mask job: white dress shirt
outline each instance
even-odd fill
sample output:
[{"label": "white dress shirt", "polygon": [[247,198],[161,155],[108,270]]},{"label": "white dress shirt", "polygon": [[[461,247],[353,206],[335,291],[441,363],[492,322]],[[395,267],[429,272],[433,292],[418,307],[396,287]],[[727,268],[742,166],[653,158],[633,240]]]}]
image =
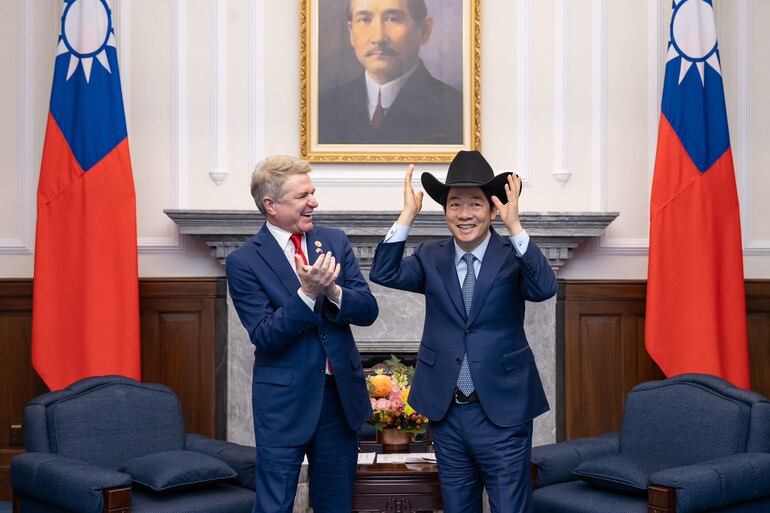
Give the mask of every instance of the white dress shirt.
[{"label": "white dress shirt", "polygon": [[[266,221],[267,228],[273,236],[284,253],[294,273],[298,276],[294,257],[296,252],[294,245],[289,238],[293,234]],[[297,291],[298,295],[310,310],[314,310],[316,300],[309,297],[300,287]],[[307,259],[307,244],[306,235],[303,233],[301,237],[301,247]],[[338,308],[341,308],[342,292],[341,287],[339,291],[339,296],[336,301],[329,298]],[[329,363],[327,358],[326,363],[326,373],[331,374],[329,367]]]},{"label": "white dress shirt", "polygon": [[[392,243],[401,242],[406,240],[411,229],[410,227],[396,223],[391,227],[384,240],[385,243]],[[509,237],[513,245],[518,256],[520,257],[526,253],[530,238],[525,229],[522,232],[514,236]],[[475,252],[483,246],[482,257],[485,252],[489,241],[490,235],[488,235],[482,243],[472,252],[476,258],[473,265],[476,265],[476,276],[480,267],[481,258]],[[461,284],[465,276],[465,263],[458,264],[463,268],[462,277],[460,277],[460,272],[458,268],[458,276]],[[456,249],[459,248],[455,240]],[[464,251],[457,258],[461,258]],[[458,266],[456,258],[455,265]]]},{"label": "white dress shirt", "polygon": [[405,83],[417,69],[418,65],[417,64],[406,73],[394,80],[385,84],[379,85],[368,73],[365,73],[365,79],[368,98],[368,106],[369,120],[371,121],[377,106],[378,96],[381,92],[381,103],[385,114],[393,103],[398,95],[401,89]]}]

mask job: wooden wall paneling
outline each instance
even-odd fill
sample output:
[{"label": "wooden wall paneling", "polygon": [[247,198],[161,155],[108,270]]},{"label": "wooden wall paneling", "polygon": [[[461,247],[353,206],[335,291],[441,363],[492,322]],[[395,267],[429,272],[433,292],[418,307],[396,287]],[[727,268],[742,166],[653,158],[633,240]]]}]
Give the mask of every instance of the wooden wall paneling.
[{"label": "wooden wall paneling", "polygon": [[747,305],[747,324],[750,358],[751,381],[753,390],[765,396],[770,398],[770,280],[753,280],[746,283]]},{"label": "wooden wall paneling", "polygon": [[564,315],[561,321],[557,320],[557,331],[564,330],[563,354],[564,380],[562,400],[564,404],[563,417],[557,420],[559,439],[574,439],[619,430],[624,400],[629,390],[638,383],[652,379],[659,379],[662,375],[644,349],[644,282],[598,282],[576,281],[561,283],[561,292],[559,301],[563,302]]},{"label": "wooden wall paneling", "polygon": [[221,315],[222,310],[226,311],[226,291],[224,279],[165,279],[140,284],[142,336],[142,357],[143,381],[163,383],[173,389],[180,399],[187,431],[224,439],[226,433],[226,407],[222,390],[226,388],[226,315]]},{"label": "wooden wall paneling", "polygon": [[24,407],[31,398],[48,390],[32,368],[30,351],[32,299],[32,281],[28,280],[0,280],[0,376],[2,380],[0,387],[0,500],[11,500],[10,473],[10,459],[23,451],[23,432],[18,426],[22,425]]},{"label": "wooden wall paneling", "polygon": [[[560,404],[557,413],[557,436],[559,440],[590,436],[609,431],[616,431],[620,425],[623,401],[629,390],[638,383],[665,377],[647,353],[644,344],[644,318],[646,295],[646,286],[644,281],[561,281],[557,305],[557,367],[564,375],[561,385],[557,382],[557,396]],[[748,338],[753,390],[770,398],[770,280],[746,280],[746,289]]]}]

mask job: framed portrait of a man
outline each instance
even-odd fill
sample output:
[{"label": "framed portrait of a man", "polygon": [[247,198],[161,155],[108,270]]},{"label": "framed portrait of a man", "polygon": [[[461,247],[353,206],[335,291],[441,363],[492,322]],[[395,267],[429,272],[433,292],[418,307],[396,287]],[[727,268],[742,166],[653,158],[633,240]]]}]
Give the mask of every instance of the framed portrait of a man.
[{"label": "framed portrait of a man", "polygon": [[303,158],[313,162],[449,162],[458,150],[480,149],[480,32],[480,0],[301,0],[301,150]]}]

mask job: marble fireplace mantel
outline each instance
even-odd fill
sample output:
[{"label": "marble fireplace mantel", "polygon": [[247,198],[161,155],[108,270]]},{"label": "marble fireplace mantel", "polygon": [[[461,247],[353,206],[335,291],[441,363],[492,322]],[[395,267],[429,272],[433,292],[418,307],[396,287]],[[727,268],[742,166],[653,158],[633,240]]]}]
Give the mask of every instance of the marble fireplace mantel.
[{"label": "marble fireplace mantel", "polygon": [[[608,225],[618,216],[618,212],[548,212],[542,213],[526,212],[521,215],[523,225],[547,257],[555,272],[571,258],[573,249],[586,239],[601,236]],[[256,233],[265,220],[257,210],[193,210],[169,209],[164,212],[179,226],[180,234],[195,236],[204,240],[211,250],[213,256],[223,265],[227,255]],[[337,227],[346,232],[362,267],[366,270],[370,267],[375,248],[400,213],[393,211],[380,212],[362,211],[330,211],[314,213],[314,221],[323,226]],[[408,250],[423,241],[449,235],[442,212],[422,212],[416,220],[407,245]],[[494,224],[499,233],[506,233],[504,226],[499,221]]]},{"label": "marble fireplace mantel", "polygon": [[[422,335],[424,299],[421,295],[389,289],[370,284],[380,308],[380,316],[373,325],[365,328],[353,326],[353,332],[360,351],[371,355],[416,353]],[[537,213],[527,212],[522,214],[522,223],[557,272],[573,255],[573,249],[588,239],[601,236],[608,225],[619,215],[615,212],[579,212]],[[251,412],[251,376],[254,357],[254,349],[228,298],[227,387],[227,439],[239,443],[254,444]],[[538,445],[556,440],[557,384],[561,378],[557,375],[556,354],[556,298],[540,303],[527,303],[525,331],[534,355],[552,410],[535,420],[533,444]],[[176,222],[182,235],[202,239],[209,246],[212,256],[224,265],[226,256],[258,231],[265,218],[255,210],[166,210],[167,215]],[[367,279],[376,247],[398,216],[398,212],[332,211],[314,213],[314,221],[320,225],[340,228],[346,232]],[[442,212],[423,212],[417,219],[407,242],[407,253],[421,242],[449,235]],[[500,234],[508,233],[499,221],[495,226]]]}]

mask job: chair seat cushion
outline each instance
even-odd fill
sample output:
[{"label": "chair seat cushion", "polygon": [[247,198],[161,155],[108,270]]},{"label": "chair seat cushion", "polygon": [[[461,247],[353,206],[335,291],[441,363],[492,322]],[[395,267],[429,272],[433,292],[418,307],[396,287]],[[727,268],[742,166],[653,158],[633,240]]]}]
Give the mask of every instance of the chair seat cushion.
[{"label": "chair seat cushion", "polygon": [[159,492],[191,487],[198,485],[225,481],[237,477],[237,473],[224,462],[214,457],[192,451],[179,450],[154,453],[132,459],[123,464],[121,471],[132,476],[133,482]]},{"label": "chair seat cushion", "polygon": [[647,513],[648,507],[646,498],[632,495],[620,494],[595,488],[581,481],[570,481],[537,488],[533,493],[534,513]]},{"label": "chair seat cushion", "polygon": [[649,476],[659,471],[676,466],[670,463],[639,455],[616,454],[587,461],[579,465],[572,473],[576,477],[593,486],[620,493],[645,495],[649,484]]},{"label": "chair seat cushion", "polygon": [[255,492],[229,483],[216,483],[207,486],[194,488],[183,493],[158,493],[145,489],[137,489],[132,494],[132,512],[145,513],[251,513],[255,502]]}]

